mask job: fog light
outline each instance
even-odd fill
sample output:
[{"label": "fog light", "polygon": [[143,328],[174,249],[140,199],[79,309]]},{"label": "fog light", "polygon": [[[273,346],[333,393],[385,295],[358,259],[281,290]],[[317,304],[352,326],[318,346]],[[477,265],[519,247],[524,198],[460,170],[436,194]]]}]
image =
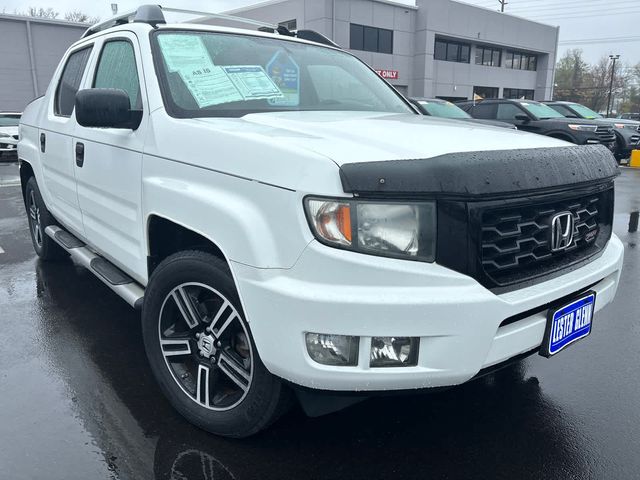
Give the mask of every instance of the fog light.
[{"label": "fog light", "polygon": [[370,362],[370,367],[400,367],[413,366],[417,365],[419,337],[373,337],[371,345]]},{"label": "fog light", "polygon": [[355,336],[334,335],[311,333],[306,333],[306,342],[307,350],[311,358],[318,363],[326,365],[339,366],[356,366],[358,358],[359,337]]}]

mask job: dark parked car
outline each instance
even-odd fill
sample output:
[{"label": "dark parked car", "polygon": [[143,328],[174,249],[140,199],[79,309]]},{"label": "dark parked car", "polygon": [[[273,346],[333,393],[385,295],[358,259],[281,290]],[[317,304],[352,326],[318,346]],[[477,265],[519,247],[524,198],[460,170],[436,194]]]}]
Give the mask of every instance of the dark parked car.
[{"label": "dark parked car", "polygon": [[474,102],[470,101],[458,103],[457,105],[475,118],[497,120],[511,123],[516,125],[518,129],[564,140],[580,145],[589,144],[602,144],[607,146],[611,151],[615,151],[616,138],[612,127],[593,120],[571,119],[565,117],[547,105],[536,101],[528,100],[494,99],[486,99]]},{"label": "dark parked car", "polygon": [[596,112],[585,106],[574,102],[560,101],[549,101],[544,103],[568,118],[574,118],[596,120],[602,123],[613,127],[616,137],[616,147],[615,154],[617,159],[621,159],[628,158],[632,150],[640,148],[640,122],[628,119],[624,119],[606,118]]},{"label": "dark parked car", "polygon": [[624,119],[639,121],[640,121],[640,113],[623,113],[625,114],[621,114],[619,118]]},{"label": "dark parked car", "polygon": [[517,128],[513,124],[494,120],[476,119],[454,104],[448,101],[440,99],[422,98],[409,98],[409,100],[423,115],[447,118],[500,127],[513,129]]}]

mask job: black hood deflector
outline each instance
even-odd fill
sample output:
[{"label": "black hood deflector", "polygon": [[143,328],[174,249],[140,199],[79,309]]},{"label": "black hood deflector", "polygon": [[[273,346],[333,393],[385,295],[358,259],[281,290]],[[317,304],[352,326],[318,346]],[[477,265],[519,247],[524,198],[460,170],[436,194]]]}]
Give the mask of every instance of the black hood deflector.
[{"label": "black hood deflector", "polygon": [[535,191],[555,190],[562,187],[609,182],[619,174],[617,163],[609,150],[600,145],[451,153],[426,159],[379,161],[343,164],[340,171],[342,184],[345,192],[361,195],[386,195],[393,196],[420,195],[476,197],[515,194],[520,195]]}]

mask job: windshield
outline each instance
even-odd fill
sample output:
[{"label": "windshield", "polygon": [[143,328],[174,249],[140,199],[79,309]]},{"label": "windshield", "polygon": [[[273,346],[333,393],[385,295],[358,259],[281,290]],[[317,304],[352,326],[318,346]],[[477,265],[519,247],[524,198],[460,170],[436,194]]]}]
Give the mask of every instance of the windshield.
[{"label": "windshield", "polygon": [[14,115],[0,114],[0,127],[15,126],[17,127],[19,125],[20,115],[12,114]]},{"label": "windshield", "polygon": [[422,108],[430,115],[438,117],[451,118],[471,118],[471,116],[457,106],[450,102],[433,102],[422,100],[418,100],[418,102]]},{"label": "windshield", "polygon": [[413,113],[406,103],[377,74],[356,58],[346,53],[329,48],[276,39],[245,35],[180,31],[165,31],[154,35],[154,47],[160,82],[166,107],[170,114],[178,117],[241,116],[249,113],[279,111],[364,111],[398,113]]},{"label": "windshield", "polygon": [[563,115],[547,105],[535,102],[520,102],[520,105],[524,108],[530,113],[539,119],[558,118],[564,118]]},{"label": "windshield", "polygon": [[582,118],[589,119],[594,119],[605,118],[596,112],[585,106],[580,104],[571,104],[571,108]]}]

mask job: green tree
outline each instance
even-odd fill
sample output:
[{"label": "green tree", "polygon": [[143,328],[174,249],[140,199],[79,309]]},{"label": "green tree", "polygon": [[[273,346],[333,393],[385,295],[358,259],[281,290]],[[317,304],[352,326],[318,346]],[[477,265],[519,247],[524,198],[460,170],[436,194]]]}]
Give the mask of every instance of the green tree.
[{"label": "green tree", "polygon": [[582,58],[583,52],[581,49],[572,49],[567,51],[559,61],[556,68],[555,85],[555,99],[560,100],[574,101],[582,104],[589,95],[588,91],[589,75],[590,65]]}]

